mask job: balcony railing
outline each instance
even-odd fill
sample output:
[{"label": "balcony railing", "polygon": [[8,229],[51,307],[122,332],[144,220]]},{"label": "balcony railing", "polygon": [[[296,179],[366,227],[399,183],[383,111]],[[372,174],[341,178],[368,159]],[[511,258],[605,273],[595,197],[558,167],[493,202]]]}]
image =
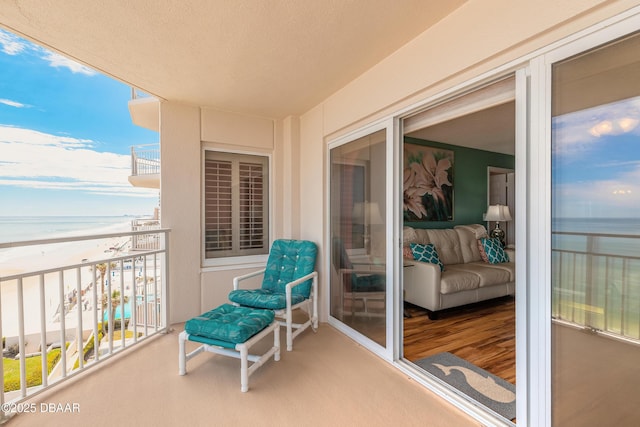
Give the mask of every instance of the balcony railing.
[{"label": "balcony railing", "polygon": [[131,154],[132,164],[131,175],[134,176],[154,174],[160,174],[160,147],[156,144],[147,145],[131,146]]},{"label": "balcony railing", "polygon": [[[165,331],[168,324],[168,229],[140,231],[0,244],[0,256],[14,250],[32,254],[34,271],[11,272],[0,278],[0,334],[3,340],[3,362],[0,371],[4,393],[0,394],[0,403],[19,403],[27,398],[62,382],[133,346],[158,333]],[[130,252],[133,238],[155,234],[157,246],[144,251]],[[40,254],[86,254],[87,258],[78,258],[76,262],[46,261]]]},{"label": "balcony railing", "polygon": [[133,219],[131,226],[132,231],[136,232],[141,231],[154,231],[153,233],[145,234],[137,234],[132,236],[132,250],[157,250],[160,246],[160,236],[154,232],[160,228],[160,221],[156,219]]},{"label": "balcony railing", "polygon": [[552,269],[553,296],[552,315],[555,320],[569,323],[595,332],[609,335],[613,337],[640,343],[640,236],[596,233],[553,232]]}]

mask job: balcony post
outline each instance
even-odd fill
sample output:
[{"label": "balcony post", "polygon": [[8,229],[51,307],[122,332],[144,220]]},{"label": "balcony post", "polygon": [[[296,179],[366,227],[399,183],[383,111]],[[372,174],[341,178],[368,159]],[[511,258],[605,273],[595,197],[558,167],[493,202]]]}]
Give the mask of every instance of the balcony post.
[{"label": "balcony post", "polygon": [[[593,291],[594,271],[597,267],[593,265],[595,245],[595,237],[590,235],[587,236],[586,258],[585,289],[585,305],[588,307],[593,307]],[[585,326],[592,328],[594,327],[593,311],[588,308],[585,312]]]},{"label": "balcony post", "polygon": [[137,163],[136,158],[135,149],[132,145],[131,150],[131,166],[132,176],[137,176]]},{"label": "balcony post", "polygon": [[164,253],[162,291],[162,298],[165,303],[161,306],[163,323],[164,323],[165,332],[169,332],[170,318],[170,270],[169,266],[170,260],[169,261],[170,251],[170,238],[169,233],[165,232],[162,234],[163,244],[165,249]]}]

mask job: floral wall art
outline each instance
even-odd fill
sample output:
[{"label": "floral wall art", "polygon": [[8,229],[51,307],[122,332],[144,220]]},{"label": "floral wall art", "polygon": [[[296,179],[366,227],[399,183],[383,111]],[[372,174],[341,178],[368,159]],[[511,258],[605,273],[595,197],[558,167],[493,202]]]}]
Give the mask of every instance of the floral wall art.
[{"label": "floral wall art", "polygon": [[403,185],[404,221],[409,222],[432,221],[453,221],[453,177],[454,155],[453,151],[414,144],[404,143],[404,181]]}]

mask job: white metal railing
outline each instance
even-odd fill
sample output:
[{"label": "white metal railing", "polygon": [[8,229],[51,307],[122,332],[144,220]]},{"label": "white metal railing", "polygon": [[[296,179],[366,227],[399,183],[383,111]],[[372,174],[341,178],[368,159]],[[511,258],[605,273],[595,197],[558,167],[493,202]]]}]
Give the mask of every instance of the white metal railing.
[{"label": "white metal railing", "polygon": [[[159,248],[160,243],[159,234],[155,233],[143,234],[137,234],[132,237],[132,250],[154,250]],[[160,221],[156,219],[133,219],[131,225],[131,230],[136,232],[141,231],[154,231],[160,229]]]},{"label": "white metal railing", "polygon": [[160,149],[158,144],[150,144],[146,145],[131,146],[131,156],[132,164],[131,175],[134,176],[154,174],[160,174]]},{"label": "white metal railing", "polygon": [[150,98],[153,96],[139,89],[132,86],[131,87],[131,100],[133,100],[141,98]]},{"label": "white metal railing", "polygon": [[[165,332],[168,324],[168,297],[169,229],[138,231],[8,243],[0,243],[0,251],[35,249],[34,265],[40,261],[40,248],[49,248],[48,253],[85,253],[90,246],[94,255],[61,265],[39,265],[32,271],[25,271],[0,277],[0,335],[3,341],[3,362],[9,354],[18,363],[19,381],[0,364],[0,375],[4,392],[0,394],[0,404],[17,403],[57,384],[160,332]],[[158,247],[144,251],[129,252],[134,237],[149,234],[157,235]],[[27,359],[40,356],[40,363],[27,364]],[[0,420],[9,414],[0,412]],[[12,405],[2,405],[3,411]]]},{"label": "white metal railing", "polygon": [[552,275],[553,295],[552,316],[554,320],[572,324],[599,333],[603,333],[616,338],[640,342],[640,236],[597,233],[553,232]]}]

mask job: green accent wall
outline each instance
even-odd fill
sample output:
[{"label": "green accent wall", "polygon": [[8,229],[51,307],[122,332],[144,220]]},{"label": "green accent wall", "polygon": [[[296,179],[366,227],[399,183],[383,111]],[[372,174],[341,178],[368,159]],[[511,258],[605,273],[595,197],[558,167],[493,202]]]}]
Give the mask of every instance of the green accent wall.
[{"label": "green accent wall", "polygon": [[417,228],[451,228],[456,225],[478,223],[483,224],[482,216],[487,207],[487,170],[489,166],[508,169],[515,169],[515,156],[440,143],[413,138],[404,137],[405,143],[417,144],[426,146],[446,149],[454,152],[453,188],[454,212],[452,221],[405,222],[405,225]]}]

